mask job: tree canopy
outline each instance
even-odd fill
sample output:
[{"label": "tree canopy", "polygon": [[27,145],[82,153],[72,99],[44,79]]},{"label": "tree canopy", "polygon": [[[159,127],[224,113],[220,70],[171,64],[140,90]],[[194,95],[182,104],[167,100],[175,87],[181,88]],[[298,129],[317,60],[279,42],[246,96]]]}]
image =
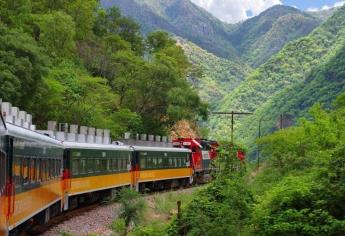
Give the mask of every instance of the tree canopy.
[{"label": "tree canopy", "polygon": [[117,137],[126,131],[166,134],[179,120],[186,119],[194,123],[201,118],[206,118],[207,108],[206,104],[202,103],[197,93],[187,83],[186,78],[191,67],[181,47],[165,32],[153,32],[146,37],[141,34],[139,24],[131,19],[122,15],[117,8],[102,9],[96,0],[49,1],[35,0],[22,0],[18,1],[0,0],[0,83],[0,97],[7,101],[11,102],[32,113],[39,126],[44,128],[47,119],[111,129],[113,136]]}]

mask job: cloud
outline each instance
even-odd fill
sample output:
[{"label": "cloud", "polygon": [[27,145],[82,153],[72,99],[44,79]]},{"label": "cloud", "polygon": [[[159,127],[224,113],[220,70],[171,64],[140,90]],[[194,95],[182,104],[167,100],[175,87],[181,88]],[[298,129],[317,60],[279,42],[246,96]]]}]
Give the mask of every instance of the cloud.
[{"label": "cloud", "polygon": [[230,23],[235,23],[248,18],[252,16],[256,16],[267,9],[273,6],[278,4],[282,4],[282,0],[191,0],[191,1],[210,12],[215,16],[221,20]]},{"label": "cloud", "polygon": [[335,7],[340,7],[344,5],[345,5],[345,1],[339,1],[334,4],[332,5],[325,5],[320,8],[314,8],[312,7],[307,9],[307,11],[314,12],[325,10],[328,10]]}]

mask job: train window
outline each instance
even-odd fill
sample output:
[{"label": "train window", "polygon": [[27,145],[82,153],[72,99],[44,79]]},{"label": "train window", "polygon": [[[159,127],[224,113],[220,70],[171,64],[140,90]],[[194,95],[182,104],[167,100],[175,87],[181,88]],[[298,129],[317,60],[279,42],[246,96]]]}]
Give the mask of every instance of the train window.
[{"label": "train window", "polygon": [[42,160],[41,158],[41,169],[40,167],[41,171],[40,170],[41,174],[41,180],[42,182],[46,181],[46,173],[45,164],[45,160]]},{"label": "train window", "polygon": [[116,168],[117,164],[116,159],[112,158],[114,159],[111,159],[111,168],[114,173],[117,169],[117,166]]},{"label": "train window", "polygon": [[101,162],[101,171],[104,172],[106,171],[107,164],[107,160],[106,159],[102,159]]},{"label": "train window", "polygon": [[51,178],[55,178],[56,174],[56,166],[55,159],[51,159],[50,161],[50,165],[51,173],[50,171],[51,177]]},{"label": "train window", "polygon": [[107,172],[111,172],[111,159],[107,159],[106,162],[107,160],[106,168]]},{"label": "train window", "polygon": [[30,159],[26,158],[24,158],[23,161],[22,166],[22,170],[23,184],[28,184],[29,182],[29,173]]},{"label": "train window", "polygon": [[50,179],[52,178],[53,174],[53,166],[54,162],[53,164],[52,160],[48,159],[50,160],[47,160],[47,174],[48,174],[47,178]]},{"label": "train window", "polygon": [[86,160],[85,159],[81,159],[79,163],[79,166],[80,174],[86,174],[87,173],[86,170]]},{"label": "train window", "polygon": [[[6,169],[5,171],[6,165],[6,157],[4,153],[0,150],[0,196],[5,189],[6,175]],[[2,141],[1,139],[0,142]]]},{"label": "train window", "polygon": [[151,158],[149,157],[144,159],[146,159],[146,168],[149,169],[151,168],[152,164]]},{"label": "train window", "polygon": [[32,183],[36,182],[36,166],[35,159],[32,159],[31,157],[30,161],[30,165],[29,170],[30,176],[29,174],[30,183]]},{"label": "train window", "polygon": [[59,177],[60,170],[59,169],[59,160],[57,159],[55,159],[55,177]]},{"label": "train window", "polygon": [[44,176],[45,171],[44,166],[44,160],[41,159],[40,162],[40,179],[42,182],[45,181]]},{"label": "train window", "polygon": [[36,170],[37,178],[37,182],[41,182],[42,181],[41,166],[41,159],[37,159],[36,162]]},{"label": "train window", "polygon": [[119,164],[118,165],[119,171],[122,171],[123,169],[123,159],[119,159]]},{"label": "train window", "polygon": [[21,186],[22,182],[21,167],[22,169],[22,158],[18,156],[16,156],[14,161],[13,170],[13,174],[16,187],[17,187]]},{"label": "train window", "polygon": [[163,167],[163,160],[160,156],[160,158],[158,158],[158,161],[157,166],[159,167]]},{"label": "train window", "polygon": [[146,159],[142,158],[140,160],[140,168],[145,169],[146,167]]},{"label": "train window", "polygon": [[157,166],[157,158],[155,157],[152,158],[153,163],[153,167],[156,168]]},{"label": "train window", "polygon": [[47,181],[48,180],[49,168],[48,164],[48,160],[43,160],[43,177],[44,181]]},{"label": "train window", "polygon": [[101,163],[99,159],[96,159],[95,162],[95,166],[96,172],[100,172],[101,168]]},{"label": "train window", "polygon": [[57,177],[57,161],[58,160],[54,159],[52,161],[53,168],[52,166],[53,172],[53,176],[52,174],[53,178]]},{"label": "train window", "polygon": [[72,172],[74,176],[80,175],[79,174],[79,161],[80,160],[76,159],[72,161]]},{"label": "train window", "polygon": [[94,172],[94,159],[87,159],[87,173],[91,174],[92,173]]},{"label": "train window", "polygon": [[127,160],[126,159],[122,159],[122,171],[126,170],[127,168]]}]

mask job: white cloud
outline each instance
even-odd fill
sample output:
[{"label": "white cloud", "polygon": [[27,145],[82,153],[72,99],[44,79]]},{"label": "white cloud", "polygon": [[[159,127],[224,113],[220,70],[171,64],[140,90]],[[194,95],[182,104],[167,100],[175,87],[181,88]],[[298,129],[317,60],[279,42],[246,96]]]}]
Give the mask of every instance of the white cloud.
[{"label": "white cloud", "polygon": [[308,8],[307,11],[312,12],[316,12],[321,10],[319,8],[315,8],[311,7],[312,8]]},{"label": "white cloud", "polygon": [[340,2],[336,2],[334,5],[334,7],[340,7],[344,5],[345,5],[345,1],[338,1]]},{"label": "white cloud", "polygon": [[335,7],[340,7],[344,5],[345,5],[345,1],[339,1],[334,4],[332,5],[325,5],[320,8],[308,8],[307,11],[314,12],[315,12],[323,10],[328,10]]},{"label": "white cloud", "polygon": [[255,16],[259,14],[269,8],[273,6],[278,4],[282,4],[281,0],[193,0],[191,1],[200,6],[210,12],[221,20],[230,23],[235,23],[245,19],[249,18],[248,13],[249,12],[251,13],[250,16]]}]

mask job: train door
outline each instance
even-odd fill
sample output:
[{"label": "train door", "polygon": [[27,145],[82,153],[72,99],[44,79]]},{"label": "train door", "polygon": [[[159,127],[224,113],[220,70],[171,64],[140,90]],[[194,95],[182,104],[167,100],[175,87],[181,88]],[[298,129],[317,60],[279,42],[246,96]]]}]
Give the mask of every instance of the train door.
[{"label": "train door", "polygon": [[8,180],[8,165],[6,151],[5,146],[6,148],[6,143],[4,134],[5,132],[5,124],[1,115],[0,116],[0,236],[7,235],[8,235],[8,218],[7,216],[9,211],[8,206],[8,199],[6,195],[7,191],[6,188],[6,184]]},{"label": "train door", "polygon": [[64,151],[63,158],[63,166],[62,185],[62,207],[64,211],[68,210],[69,208],[69,203],[68,194],[71,188],[71,179],[70,160],[70,156],[71,151],[69,149],[65,149]]},{"label": "train door", "polygon": [[139,152],[135,151],[132,151],[131,156],[132,154],[132,158],[131,165],[132,165],[131,172],[131,182],[132,188],[133,188],[137,191],[139,191],[139,186],[138,181],[140,177],[139,157]]}]

